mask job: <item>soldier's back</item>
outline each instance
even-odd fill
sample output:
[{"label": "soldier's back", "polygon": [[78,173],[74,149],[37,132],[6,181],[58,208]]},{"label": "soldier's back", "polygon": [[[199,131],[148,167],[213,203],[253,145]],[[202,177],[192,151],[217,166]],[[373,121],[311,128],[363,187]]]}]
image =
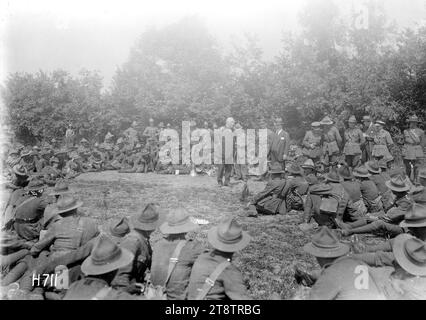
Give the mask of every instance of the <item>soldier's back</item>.
[{"label": "soldier's back", "polygon": [[[336,260],[330,265],[325,267],[315,285],[313,286],[308,299],[311,300],[384,300],[385,296],[381,292],[374,281],[370,277],[370,273],[371,269],[362,261],[348,257],[344,257]],[[363,285],[363,287],[357,287]]]},{"label": "soldier's back", "polygon": [[[199,241],[187,240],[179,255],[177,263],[167,285],[167,295],[169,300],[184,300],[186,297],[186,289],[188,285],[191,272],[194,263],[202,251],[202,246]],[[167,276],[170,259],[179,241],[171,241],[163,239],[156,243],[153,250],[151,273],[151,280],[154,285],[164,285]]]},{"label": "soldier's back", "polygon": [[[204,299],[209,300],[226,300],[230,299],[235,300],[246,299],[250,299],[247,293],[246,287],[243,281],[241,272],[231,263],[219,276],[207,294]],[[204,252],[199,256],[195,262],[192,270],[188,287],[188,300],[195,300],[197,297],[206,280],[216,268],[221,263],[227,260],[224,256],[210,252]]]}]

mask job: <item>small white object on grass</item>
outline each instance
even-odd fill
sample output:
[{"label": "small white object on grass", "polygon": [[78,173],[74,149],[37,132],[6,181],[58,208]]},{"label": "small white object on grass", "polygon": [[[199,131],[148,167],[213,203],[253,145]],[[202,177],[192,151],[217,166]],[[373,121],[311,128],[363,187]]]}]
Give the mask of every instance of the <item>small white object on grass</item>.
[{"label": "small white object on grass", "polygon": [[191,217],[191,221],[196,224],[201,225],[205,225],[209,224],[209,221],[204,219],[202,219]]}]

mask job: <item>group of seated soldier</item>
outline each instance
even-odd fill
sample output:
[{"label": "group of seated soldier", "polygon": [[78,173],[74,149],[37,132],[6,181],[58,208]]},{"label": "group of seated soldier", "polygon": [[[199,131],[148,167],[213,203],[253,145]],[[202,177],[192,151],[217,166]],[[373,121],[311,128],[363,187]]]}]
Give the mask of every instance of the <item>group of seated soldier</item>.
[{"label": "group of seated soldier", "polygon": [[[405,173],[405,169],[394,167],[390,169],[386,161],[370,161],[353,169],[343,165],[324,174],[318,174],[313,163],[309,160],[301,166],[294,163],[289,166],[286,173],[278,166],[272,166],[269,173],[270,179],[263,191],[255,195],[248,205],[248,216],[257,217],[261,214],[285,214],[292,210],[300,217],[300,229],[308,233],[315,231],[311,242],[304,247],[305,251],[316,257],[322,270],[305,271],[298,265],[295,269],[295,277],[298,282],[309,288],[303,295],[302,299],[426,299],[426,169],[419,170],[417,181],[411,181]],[[365,290],[356,287],[360,268],[366,268],[371,286]],[[369,234],[380,240],[380,245],[370,245],[361,240],[358,234]]]},{"label": "group of seated soldier", "polygon": [[[199,227],[198,220],[192,217],[183,209],[177,208],[170,211],[163,224],[159,225],[161,208],[150,202],[135,214],[110,221],[100,230],[97,221],[87,216],[81,209],[83,202],[78,199],[65,180],[59,180],[53,188],[48,188],[42,180],[32,179],[27,186],[14,190],[3,213],[1,239],[1,293],[3,299],[48,299],[53,300],[66,299],[165,299],[174,300],[197,299],[249,299],[242,274],[232,262],[233,253],[242,250],[250,241],[250,237],[233,217],[226,218],[217,226],[210,229],[208,233],[209,249],[199,241],[195,240],[194,233]],[[150,236],[157,229],[164,237],[151,247]],[[212,281],[206,286],[206,278]],[[49,278],[55,281],[44,281]]]}]

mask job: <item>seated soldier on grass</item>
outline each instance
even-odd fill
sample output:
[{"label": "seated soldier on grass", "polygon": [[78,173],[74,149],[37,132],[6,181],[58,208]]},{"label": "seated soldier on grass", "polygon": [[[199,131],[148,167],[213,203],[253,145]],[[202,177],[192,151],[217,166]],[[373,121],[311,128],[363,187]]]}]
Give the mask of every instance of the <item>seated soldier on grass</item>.
[{"label": "seated soldier on grass", "polygon": [[376,286],[375,282],[371,281],[369,287],[364,290],[359,290],[356,286],[356,279],[359,275],[357,269],[361,266],[368,268],[366,264],[354,258],[346,256],[350,250],[349,246],[340,242],[334,232],[326,227],[322,227],[317,233],[312,236],[312,241],[304,246],[304,251],[316,257],[318,263],[322,270],[314,277],[316,281],[309,293],[308,300],[372,300],[383,299],[380,289]]},{"label": "seated soldier on grass", "polygon": [[81,271],[85,274],[84,278],[73,283],[67,291],[63,300],[123,300],[144,299],[143,296],[137,297],[115,289],[111,287],[111,282],[116,276],[119,269],[131,264],[134,259],[133,254],[128,250],[117,245],[107,235],[101,235],[98,239],[89,257],[85,259],[81,267]]},{"label": "seated soldier on grass", "polygon": [[356,168],[353,172],[354,177],[360,182],[362,196],[369,213],[376,213],[383,212],[383,207],[380,194],[378,189],[375,183],[370,179],[371,175],[368,170],[364,165],[360,167]]},{"label": "seated soldier on grass", "polygon": [[252,217],[256,217],[260,214],[270,214],[274,215],[280,213],[285,213],[285,210],[280,212],[281,206],[284,200],[281,198],[281,194],[286,184],[286,179],[283,178],[284,172],[280,164],[276,164],[272,165],[269,171],[270,179],[266,186],[264,190],[254,196],[253,200],[249,203],[248,208],[249,211],[248,216]]},{"label": "seated soldier on grass", "polygon": [[131,293],[140,292],[139,284],[144,282],[147,271],[151,269],[152,255],[152,249],[149,241],[151,233],[157,228],[159,219],[159,212],[157,207],[153,203],[148,203],[142,210],[141,212],[131,216],[130,220],[131,230],[120,242],[120,246],[130,251],[134,256],[133,262],[119,269],[111,284],[114,288]]},{"label": "seated soldier on grass", "polygon": [[198,240],[187,239],[187,233],[197,229],[198,225],[192,222],[191,218],[185,210],[177,208],[173,210],[168,216],[166,221],[160,226],[160,230],[164,237],[155,244],[153,251],[151,273],[151,281],[154,286],[160,286],[164,287],[168,300],[186,300],[187,289],[192,268],[196,260],[203,250],[202,244]]},{"label": "seated soldier on grass", "polygon": [[343,180],[341,184],[349,196],[348,211],[348,216],[344,217],[344,221],[353,222],[366,215],[367,209],[364,202],[362,198],[361,187],[359,181],[355,180],[350,169],[346,164],[339,169],[339,174]]},{"label": "seated soldier on grass", "polygon": [[235,218],[230,217],[225,219],[216,227],[211,228],[208,233],[208,241],[213,248],[212,250],[202,253],[196,260],[192,269],[188,287],[188,300],[224,300],[228,299],[235,300],[249,300],[246,286],[243,280],[242,274],[232,262],[233,254],[245,248],[249,243],[251,238],[242,228]]},{"label": "seated soldier on grass", "polygon": [[[368,246],[364,245],[358,241],[353,244],[355,253],[353,256],[367,263],[368,265],[377,267],[386,266],[393,266],[395,259],[392,249],[393,244],[396,238],[392,238],[384,243],[378,245]],[[415,203],[405,216],[405,219],[399,224],[400,234],[409,234],[422,241],[426,241],[426,205]]]},{"label": "seated soldier on grass", "polygon": [[378,216],[370,215],[353,223],[342,223],[338,226],[342,228],[341,232],[343,236],[349,236],[353,234],[360,234],[367,233],[380,234],[393,237],[401,233],[401,229],[398,225],[404,218],[407,212],[412,207],[412,200],[407,197],[407,192],[409,191],[409,187],[403,182],[402,178],[398,176],[385,183],[394,194],[397,200],[395,202],[397,206],[392,208],[386,213]]}]

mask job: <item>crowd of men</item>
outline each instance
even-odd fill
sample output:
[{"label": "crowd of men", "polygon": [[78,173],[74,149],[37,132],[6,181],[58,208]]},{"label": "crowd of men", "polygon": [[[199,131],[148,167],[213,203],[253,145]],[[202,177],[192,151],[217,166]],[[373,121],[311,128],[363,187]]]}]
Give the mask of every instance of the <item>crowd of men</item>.
[{"label": "crowd of men", "polygon": [[[107,230],[100,232],[97,222],[80,211],[82,204],[65,181],[61,180],[46,194],[44,181],[33,179],[26,187],[15,190],[10,199],[4,216],[1,237],[1,298],[12,299],[58,300],[65,299],[106,300],[125,299],[166,299],[173,300],[196,299],[249,299],[242,275],[232,262],[233,253],[246,247],[250,241],[250,237],[233,217],[226,218],[217,226],[211,228],[208,233],[209,248],[205,247],[198,241],[186,235],[198,229],[197,220],[193,218],[181,207],[170,211],[165,222],[159,226],[159,208],[154,204],[149,203],[130,217],[110,221]],[[151,248],[150,235],[158,229],[164,237]],[[49,281],[49,274],[56,281]],[[66,279],[62,278],[66,269]],[[58,275],[62,282],[58,285]]]},{"label": "crowd of men", "polygon": [[[10,191],[3,213],[1,239],[1,284],[3,297],[11,299],[165,299],[173,300],[194,299],[250,299],[243,276],[232,262],[233,254],[247,246],[251,238],[233,216],[228,217],[208,231],[209,249],[187,235],[198,228],[197,221],[181,208],[171,209],[165,222],[159,226],[159,207],[150,203],[131,217],[110,221],[108,231],[99,231],[96,221],[81,212],[82,203],[69,187],[67,179],[75,176],[71,165],[83,154],[88,155],[89,170],[119,169],[123,172],[140,172],[139,163],[123,167],[117,158],[100,156],[101,164],[93,154],[98,149],[106,153],[116,150],[118,140],[131,151],[138,147],[137,131],[131,127],[114,143],[110,133],[104,143],[91,150],[84,140],[74,151],[72,143],[66,149],[53,152],[55,146],[34,147],[29,153],[24,149],[11,150],[6,163],[12,179],[7,186]],[[268,173],[262,178],[267,180],[265,190],[251,197],[246,208],[248,218],[263,215],[286,214],[294,210],[300,213],[300,230],[315,234],[303,250],[317,258],[321,270],[303,270],[299,267],[294,268],[296,281],[310,289],[304,299],[426,299],[426,168],[422,167],[424,132],[418,128],[418,117],[409,118],[410,128],[404,131],[405,143],[403,150],[405,167],[397,167],[392,156],[393,140],[381,121],[372,122],[368,116],[364,118],[364,131],[357,125],[355,117],[350,117],[343,137],[328,116],[314,124],[303,140],[300,154],[294,153],[281,119],[275,119],[274,131],[268,129]],[[231,171],[247,185],[248,177],[246,165],[221,164],[217,169],[217,182],[223,186],[229,185]],[[48,274],[62,274],[66,271],[69,284],[66,288],[33,280]],[[371,285],[367,288],[358,289],[356,280],[360,266],[367,269]],[[371,234],[386,239],[380,246],[370,246],[359,240],[357,234]],[[158,148],[158,130],[152,122],[143,134]],[[158,229],[164,237],[151,248],[150,235]],[[222,130],[240,130],[234,119],[228,118]],[[148,162],[148,167],[155,171],[156,164]]]},{"label": "crowd of men", "polygon": [[[285,214],[293,210],[301,212],[299,228],[305,232],[315,232],[310,243],[303,250],[317,258],[321,270],[303,270],[297,266],[294,271],[297,282],[311,289],[303,291],[303,299],[426,299],[426,168],[423,163],[424,157],[423,143],[424,132],[417,127],[419,120],[414,115],[408,119],[410,127],[404,131],[405,143],[403,150],[404,166],[397,167],[390,151],[394,144],[382,121],[376,121],[374,127],[368,116],[364,118],[367,130],[363,132],[356,125],[356,117],[351,117],[343,139],[329,117],[324,118],[321,122],[312,124],[312,131],[308,132],[303,141],[303,162],[300,166],[297,161],[292,161],[286,168],[278,161],[270,163],[269,180],[264,190],[253,197],[246,208],[249,216]],[[381,245],[368,245],[360,240],[357,234],[370,234],[384,239]],[[365,270],[370,286],[358,287],[361,270]]]}]

